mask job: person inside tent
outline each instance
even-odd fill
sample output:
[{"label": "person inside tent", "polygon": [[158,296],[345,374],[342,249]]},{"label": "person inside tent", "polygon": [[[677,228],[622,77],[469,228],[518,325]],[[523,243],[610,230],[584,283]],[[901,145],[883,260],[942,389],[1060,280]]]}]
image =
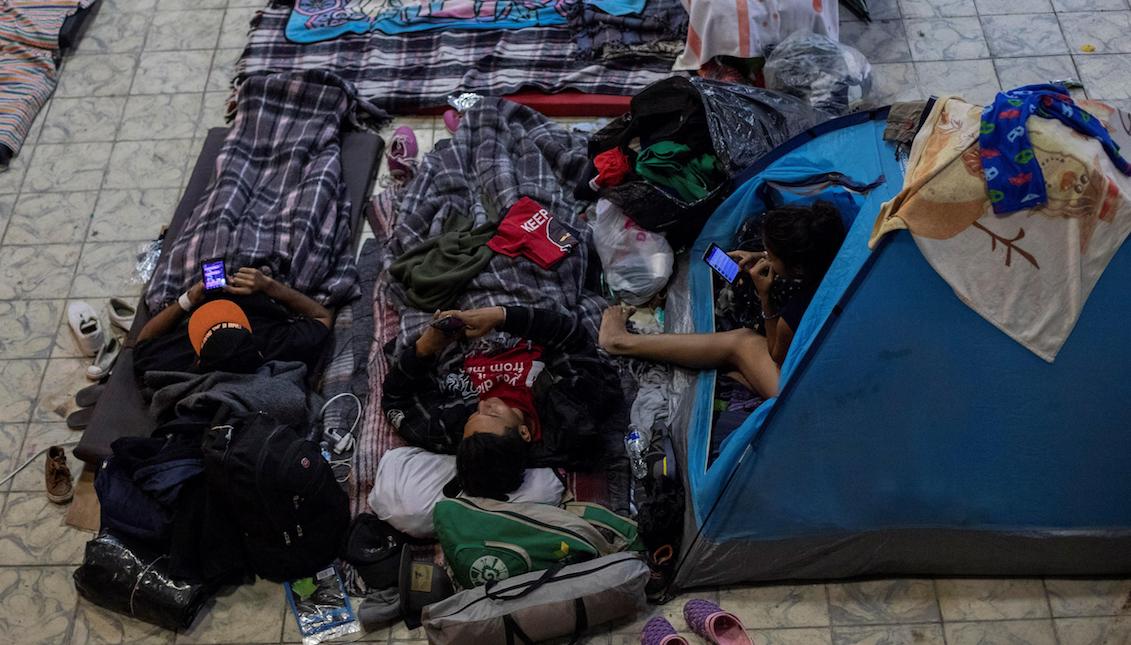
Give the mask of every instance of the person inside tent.
[{"label": "person inside tent", "polygon": [[[624,400],[615,368],[598,354],[594,339],[570,316],[548,310],[516,306],[437,312],[434,321],[414,342],[410,342],[392,360],[383,386],[382,407],[391,425],[409,444],[439,453],[456,454],[457,480],[465,494],[504,500],[523,483],[525,468],[549,466],[578,470],[607,469],[613,506],[627,505],[627,463],[624,458]],[[450,353],[444,350],[461,338],[473,341],[466,352]]]},{"label": "person inside tent", "polygon": [[273,279],[256,268],[243,267],[228,278],[226,286],[215,291],[205,291],[200,281],[147,322],[138,335],[134,360],[135,372],[140,376],[152,371],[252,373],[269,360],[305,362],[309,371],[319,359],[332,322],[331,312],[309,297]]},{"label": "person inside tent", "polygon": [[[781,365],[804,313],[845,238],[845,228],[837,209],[824,201],[806,206],[787,206],[767,211],[762,218],[762,235],[765,251],[736,250],[728,254],[736,260],[755,291],[765,323],[765,337],[748,328],[715,333],[638,335],[627,332],[626,321],[632,310],[614,305],[605,311],[599,334],[599,345],[611,354],[674,364],[693,369],[724,369],[747,387],[766,398],[777,395]],[[799,286],[784,302],[776,302],[771,296],[771,287],[778,279],[795,279]]]}]

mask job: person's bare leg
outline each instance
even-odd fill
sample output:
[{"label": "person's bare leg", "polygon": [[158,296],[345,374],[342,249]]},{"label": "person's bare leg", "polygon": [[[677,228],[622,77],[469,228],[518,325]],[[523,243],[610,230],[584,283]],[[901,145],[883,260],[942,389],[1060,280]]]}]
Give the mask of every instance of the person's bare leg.
[{"label": "person's bare leg", "polygon": [[614,305],[604,312],[598,340],[599,345],[609,353],[658,362],[667,362],[694,369],[733,369],[739,371],[753,390],[766,397],[777,396],[779,369],[769,355],[765,339],[747,328],[725,332],[702,334],[630,334],[625,326],[630,311]]}]

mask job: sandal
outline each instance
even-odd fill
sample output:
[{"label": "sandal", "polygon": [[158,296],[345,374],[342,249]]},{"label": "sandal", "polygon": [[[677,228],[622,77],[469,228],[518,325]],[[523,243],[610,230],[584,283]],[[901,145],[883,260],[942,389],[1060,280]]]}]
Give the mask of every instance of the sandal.
[{"label": "sandal", "polygon": [[401,182],[408,181],[415,173],[417,161],[418,145],[414,131],[409,126],[400,126],[394,132],[390,140],[386,156],[390,176],[394,179]]},{"label": "sandal", "polygon": [[106,388],[106,383],[98,383],[85,387],[81,389],[76,393],[75,398],[76,405],[82,408],[92,407],[97,403],[98,399]]},{"label": "sandal", "polygon": [[673,625],[662,616],[655,616],[646,623],[641,634],[641,645],[689,645],[688,641],[677,633]]},{"label": "sandal", "polygon": [[684,617],[689,627],[697,634],[709,642],[718,645],[753,645],[740,620],[733,614],[722,609],[714,603],[703,599],[694,599],[687,602],[684,606]]}]

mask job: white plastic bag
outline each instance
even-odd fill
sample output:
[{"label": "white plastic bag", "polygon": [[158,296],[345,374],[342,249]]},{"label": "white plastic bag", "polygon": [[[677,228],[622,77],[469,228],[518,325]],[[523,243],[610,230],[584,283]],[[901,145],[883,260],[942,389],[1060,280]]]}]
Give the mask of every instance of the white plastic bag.
[{"label": "white plastic bag", "polygon": [[764,69],[767,88],[796,96],[809,102],[811,106],[834,115],[842,115],[870,94],[872,79],[871,65],[862,53],[850,46],[841,44],[826,36],[809,32],[800,31],[792,34],[775,47],[767,59]]},{"label": "white plastic bag", "polygon": [[672,248],[662,235],[640,227],[617,207],[606,200],[599,200],[596,205],[596,216],[593,228],[593,240],[604,269],[607,286],[619,298],[630,305],[640,305],[646,303],[666,285],[671,276],[674,259]]}]

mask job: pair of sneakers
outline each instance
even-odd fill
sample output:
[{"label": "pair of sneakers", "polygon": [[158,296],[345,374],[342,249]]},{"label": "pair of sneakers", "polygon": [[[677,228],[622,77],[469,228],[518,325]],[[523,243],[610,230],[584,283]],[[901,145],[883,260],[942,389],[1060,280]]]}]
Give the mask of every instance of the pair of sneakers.
[{"label": "pair of sneakers", "polygon": [[[752,641],[737,616],[720,608],[717,604],[703,599],[692,599],[685,604],[683,610],[684,619],[691,630],[708,642],[717,645],[752,645]],[[679,634],[671,623],[662,616],[656,616],[649,620],[645,625],[641,635],[641,645],[689,645],[688,640]]]},{"label": "pair of sneakers", "polygon": [[[109,374],[121,349],[121,343],[115,335],[106,333],[100,317],[91,305],[84,301],[76,301],[69,304],[67,312],[68,322],[78,345],[83,354],[94,359],[92,363],[87,369],[86,376],[92,380],[99,380]],[[118,298],[111,298],[108,307],[108,314],[112,324],[126,331],[132,326],[136,310],[132,305]]]}]

